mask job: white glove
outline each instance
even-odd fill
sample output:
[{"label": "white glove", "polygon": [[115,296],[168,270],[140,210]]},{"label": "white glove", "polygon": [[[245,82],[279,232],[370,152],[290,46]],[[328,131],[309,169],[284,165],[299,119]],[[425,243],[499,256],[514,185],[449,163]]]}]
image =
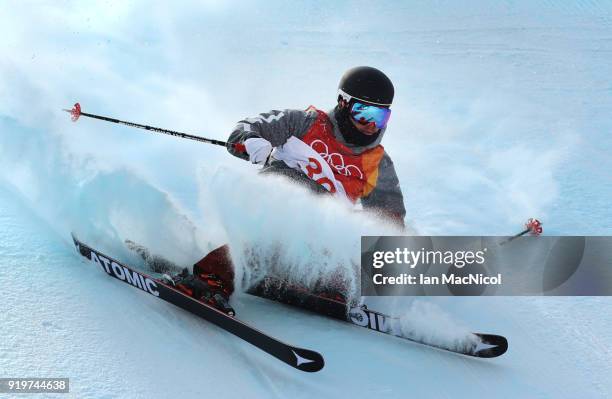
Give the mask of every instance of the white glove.
[{"label": "white glove", "polygon": [[272,150],[272,146],[270,142],[262,138],[250,138],[246,140],[245,139],[244,144],[251,163],[264,165],[269,157]]}]

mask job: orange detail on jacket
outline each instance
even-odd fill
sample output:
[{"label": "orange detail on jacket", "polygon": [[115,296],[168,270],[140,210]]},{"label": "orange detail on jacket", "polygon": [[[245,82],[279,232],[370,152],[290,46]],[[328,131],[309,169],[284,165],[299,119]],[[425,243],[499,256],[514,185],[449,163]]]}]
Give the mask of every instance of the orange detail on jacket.
[{"label": "orange detail on jacket", "polygon": [[360,154],[354,154],[351,149],[337,141],[333,133],[333,125],[326,113],[311,106],[307,109],[317,111],[318,116],[316,120],[301,140],[307,144],[317,152],[330,166],[336,179],[341,182],[350,200],[355,201],[360,198],[369,195],[376,185],[378,177],[378,170],[379,164],[384,154],[384,149],[381,144]]}]

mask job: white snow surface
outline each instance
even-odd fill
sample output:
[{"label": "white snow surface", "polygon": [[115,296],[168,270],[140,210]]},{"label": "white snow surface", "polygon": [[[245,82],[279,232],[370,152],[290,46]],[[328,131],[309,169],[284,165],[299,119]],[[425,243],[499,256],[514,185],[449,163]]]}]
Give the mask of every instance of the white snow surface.
[{"label": "white snow surface", "polygon": [[[237,295],[232,300],[240,318],[282,340],[323,353],[327,366],[317,374],[300,373],[201,319],[112,279],[76,254],[68,236],[71,230],[93,247],[139,267],[142,263],[122,245],[128,237],[181,264],[190,265],[215,246],[229,242],[240,273],[256,279],[280,255],[285,272],[306,283],[340,275],[348,278],[359,261],[360,235],[395,234],[394,228],[272,179],[258,178],[256,167],[227,155],[223,149],[82,118],[76,125],[61,110],[80,100],[83,110],[225,140],[237,120],[274,108],[332,107],[338,78],[347,67],[366,64],[379,67],[389,74],[397,87],[393,113],[383,144],[393,159],[405,195],[410,227],[421,234],[511,234],[530,216],[541,217],[548,235],[612,234],[611,128],[612,92],[612,3],[596,1],[406,2],[216,2],[182,3],[181,7],[144,2],[4,4],[0,29],[4,49],[0,66],[0,377],[70,377],[72,398],[222,397],[421,398],[459,397],[612,398],[612,299],[604,297],[368,298],[369,307],[404,315],[403,329],[432,342],[452,342],[472,331],[502,334],[511,342],[508,354],[494,360],[472,359],[425,347],[258,298]],[[254,253],[262,262],[257,274],[242,268]]]}]

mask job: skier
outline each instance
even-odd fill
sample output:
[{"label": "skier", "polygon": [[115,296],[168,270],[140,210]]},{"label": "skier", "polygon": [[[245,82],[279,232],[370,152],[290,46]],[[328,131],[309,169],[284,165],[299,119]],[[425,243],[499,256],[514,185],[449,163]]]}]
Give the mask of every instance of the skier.
[{"label": "skier", "polygon": [[[380,143],[384,135],[391,112],[390,108],[394,95],[394,87],[389,78],[380,70],[370,67],[363,66],[350,69],[341,78],[338,89],[337,105],[329,113],[310,107],[305,110],[295,110],[273,111],[240,121],[229,137],[227,149],[231,154],[256,164],[265,165],[263,173],[282,174],[310,187],[316,192],[328,192],[335,196],[353,203],[360,201],[364,210],[369,210],[404,228],[405,209],[399,182],[391,159]],[[235,144],[243,144],[245,151],[241,152]]]},{"label": "skier", "polygon": [[[338,89],[337,104],[333,110],[325,112],[311,106],[305,110],[272,111],[240,121],[229,137],[227,148],[231,154],[256,164],[264,165],[263,174],[273,173],[286,176],[318,193],[328,193],[350,203],[360,202],[364,210],[374,212],[382,218],[403,228],[406,213],[399,183],[392,161],[380,143],[384,135],[391,112],[390,108],[394,95],[394,85],[383,72],[371,67],[362,66],[350,69],[341,78]],[[193,280],[184,273],[171,277],[166,275],[166,281],[171,282],[185,292],[197,292],[197,298],[220,308],[229,308],[227,301],[234,288],[233,282],[234,274],[228,247],[224,245],[214,250],[193,266]],[[291,288],[273,277],[266,279],[266,286],[252,287],[251,293],[263,296],[271,292],[285,296]],[[210,296],[204,298],[195,285],[198,279],[206,281],[208,287],[214,287],[214,294],[221,294],[223,299]],[[317,293],[341,302],[344,298],[340,290],[323,287]]]}]

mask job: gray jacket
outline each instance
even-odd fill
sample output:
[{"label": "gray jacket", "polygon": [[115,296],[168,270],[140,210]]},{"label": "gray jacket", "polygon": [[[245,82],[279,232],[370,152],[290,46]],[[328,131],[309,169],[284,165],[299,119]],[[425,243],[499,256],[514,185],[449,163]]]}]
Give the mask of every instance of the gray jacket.
[{"label": "gray jacket", "polygon": [[[228,140],[228,151],[237,157],[248,160],[248,155],[235,150],[232,144],[243,143],[247,138],[260,137],[266,139],[275,147],[282,145],[292,136],[302,140],[317,118],[317,112],[313,110],[297,110],[287,109],[282,111],[274,110],[267,113],[263,113],[256,117],[242,120],[238,123]],[[376,187],[365,197],[361,198],[361,203],[364,209],[379,212],[403,225],[403,220],[406,214],[402,194],[392,160],[389,155],[385,152],[380,162]],[[352,150],[354,154],[359,154],[380,144],[384,131],[378,136],[376,141],[366,146],[357,146],[346,142],[340,132],[332,111],[327,113],[334,127],[333,132],[336,140]]]}]

